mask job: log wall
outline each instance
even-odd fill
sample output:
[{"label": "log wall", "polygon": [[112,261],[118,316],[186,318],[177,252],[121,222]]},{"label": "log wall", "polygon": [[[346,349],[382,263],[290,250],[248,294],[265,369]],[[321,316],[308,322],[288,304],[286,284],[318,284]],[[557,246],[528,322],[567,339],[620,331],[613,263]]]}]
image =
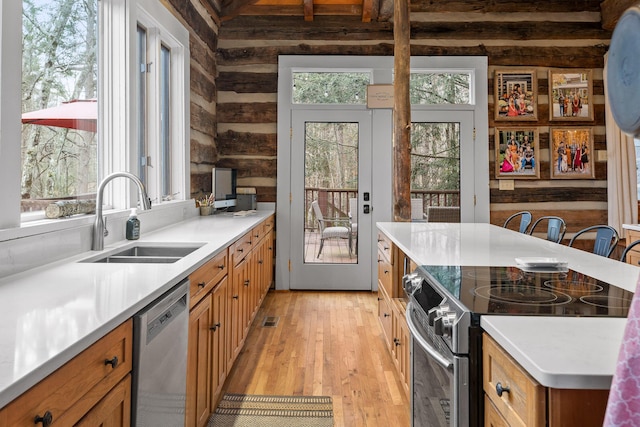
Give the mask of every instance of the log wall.
[{"label": "log wall", "polygon": [[[491,222],[499,225],[513,212],[524,209],[531,210],[535,217],[551,214],[563,216],[569,224],[569,233],[585,226],[607,222],[606,149],[604,114],[603,61],[612,32],[601,28],[600,2],[592,0],[554,0],[541,2],[424,0],[411,3],[411,55],[486,55],[489,63],[489,115],[490,139],[486,142],[490,160],[495,158],[494,126],[535,126],[539,133],[541,176],[540,180],[515,180],[515,191],[499,191],[493,160],[489,163]],[[212,8],[192,0],[186,4],[178,0],[162,0],[169,2],[191,31],[192,66],[191,176],[193,193],[210,191],[209,170],[212,165],[238,168],[238,185],[256,187],[259,201],[276,201],[277,118],[277,55],[393,55],[393,25],[388,22],[361,22],[359,18],[317,16],[311,23],[300,16],[239,16],[223,22],[211,17]],[[548,68],[592,68],[594,120],[590,122],[549,122]],[[503,70],[518,66],[536,70],[538,86],[538,121],[507,123],[493,121],[493,74],[496,69]],[[590,163],[595,167],[595,180],[550,180],[549,125],[558,126],[588,126],[594,128],[595,144]]]}]

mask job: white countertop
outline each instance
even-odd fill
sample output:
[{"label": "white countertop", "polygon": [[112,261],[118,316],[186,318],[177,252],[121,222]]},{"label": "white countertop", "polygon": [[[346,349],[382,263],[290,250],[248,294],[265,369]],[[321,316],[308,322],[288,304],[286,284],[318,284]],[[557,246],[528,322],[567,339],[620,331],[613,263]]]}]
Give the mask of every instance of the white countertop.
[{"label": "white countertop", "polygon": [[[274,210],[259,210],[254,215],[240,217],[224,214],[191,219],[142,236],[137,242],[122,241],[107,247],[101,252],[90,252],[58,262],[0,279],[0,299],[3,303],[0,312],[0,404],[1,408],[174,286],[214,255],[272,214]],[[82,263],[78,261],[115,248],[139,242],[159,242],[184,243],[203,242],[203,246],[175,263],[169,264],[126,264]]]},{"label": "white countertop", "polygon": [[[482,316],[480,325],[499,343],[542,385],[559,388],[608,389],[611,383],[626,321],[622,318],[551,317],[507,316]],[[638,267],[610,259],[489,224],[400,223],[377,223],[378,228],[388,236],[403,252],[420,265],[447,265],[516,266],[515,257],[550,257],[568,261],[569,268],[635,293],[640,271]]]},{"label": "white countertop", "polygon": [[564,318],[550,317],[510,316],[481,316],[481,325],[523,368],[543,386],[564,389],[610,389],[626,322],[625,318],[598,318],[576,317]]}]

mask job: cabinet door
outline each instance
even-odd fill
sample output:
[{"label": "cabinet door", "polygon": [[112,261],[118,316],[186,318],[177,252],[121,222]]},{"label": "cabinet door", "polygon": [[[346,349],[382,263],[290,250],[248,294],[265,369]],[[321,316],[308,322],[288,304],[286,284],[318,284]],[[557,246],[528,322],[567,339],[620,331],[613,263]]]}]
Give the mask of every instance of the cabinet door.
[{"label": "cabinet door", "polygon": [[211,401],[210,406],[212,409],[216,407],[227,374],[226,357],[226,331],[227,329],[225,324],[228,320],[226,305],[227,299],[228,281],[226,277],[212,290],[212,321],[210,326],[212,333],[211,360]]},{"label": "cabinet door", "polygon": [[230,336],[227,357],[227,366],[231,367],[236,358],[239,353],[241,347],[244,328],[243,317],[243,311],[244,297],[243,293],[244,285],[243,286],[245,270],[246,259],[233,268],[231,284],[231,293],[229,291],[228,306],[230,313],[229,319],[230,321]]},{"label": "cabinet door", "polygon": [[76,427],[126,427],[130,426],[131,416],[131,376],[128,375],[119,383],[97,404],[76,424]]},{"label": "cabinet door", "polygon": [[378,291],[378,315],[387,344],[390,349],[393,344],[392,337],[392,318],[390,300],[383,287],[380,287]]},{"label": "cabinet door", "polygon": [[189,318],[189,340],[187,374],[186,427],[197,427],[206,425],[208,417],[211,412],[210,401],[210,348],[211,344],[210,333],[211,310],[212,306],[211,294],[207,294],[191,311]]},{"label": "cabinet door", "polygon": [[398,323],[399,327],[399,334],[400,344],[397,350],[400,369],[400,373],[403,379],[403,384],[405,388],[405,391],[409,397],[411,380],[410,379],[411,372],[410,349],[410,333],[404,317],[404,313],[399,313]]},{"label": "cabinet door", "polygon": [[484,405],[484,427],[509,427],[509,425],[500,414],[495,407],[489,398],[484,394],[485,407]]}]

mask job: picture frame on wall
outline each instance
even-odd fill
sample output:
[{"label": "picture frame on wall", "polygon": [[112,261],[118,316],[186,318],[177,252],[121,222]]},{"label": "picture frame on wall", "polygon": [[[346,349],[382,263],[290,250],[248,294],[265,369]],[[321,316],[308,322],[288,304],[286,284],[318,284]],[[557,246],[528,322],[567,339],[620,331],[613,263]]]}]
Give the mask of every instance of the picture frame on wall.
[{"label": "picture frame on wall", "polygon": [[595,173],[593,161],[594,154],[593,127],[550,127],[550,154],[551,179],[595,179]]},{"label": "picture frame on wall", "polygon": [[496,121],[533,121],[537,120],[537,82],[535,70],[529,69],[511,69],[507,70],[496,70],[494,77],[494,108]]},{"label": "picture frame on wall", "polygon": [[551,69],[548,76],[549,86],[549,119],[553,121],[594,121],[593,90],[592,70],[588,69]]},{"label": "picture frame on wall", "polygon": [[496,178],[501,179],[538,179],[540,176],[539,143],[537,127],[512,127],[508,128],[495,128]]}]

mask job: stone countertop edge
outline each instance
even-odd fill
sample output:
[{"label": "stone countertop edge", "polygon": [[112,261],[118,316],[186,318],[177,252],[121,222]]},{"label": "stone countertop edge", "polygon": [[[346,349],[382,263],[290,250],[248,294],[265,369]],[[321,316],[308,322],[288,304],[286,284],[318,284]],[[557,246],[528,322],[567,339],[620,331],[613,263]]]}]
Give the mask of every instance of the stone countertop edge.
[{"label": "stone countertop edge", "polygon": [[[192,218],[146,234],[136,241],[123,240],[110,245],[100,252],[87,252],[50,264],[0,279],[0,301],[16,301],[8,311],[0,314],[0,409],[15,399],[59,368],[166,292],[218,253],[275,212],[273,209],[259,210],[254,214],[242,217],[228,214]],[[81,331],[74,331],[78,337],[65,339],[50,353],[43,357],[41,349],[32,365],[16,375],[18,360],[21,356],[17,336],[20,322],[12,317],[30,318],[34,316],[45,319],[52,312],[47,300],[57,305],[57,310],[64,310],[67,305],[74,301],[77,291],[90,296],[116,283],[106,276],[118,276],[124,288],[129,281],[141,285],[138,291],[125,289],[120,296],[121,301],[113,307],[109,306],[106,314],[89,322],[71,319],[71,325],[86,323]],[[103,264],[83,263],[78,261],[137,242],[206,243],[202,247],[173,264]],[[103,301],[89,301],[89,307],[102,307]],[[51,286],[46,289],[39,284],[46,280]],[[27,306],[25,300],[36,300],[31,306]],[[86,316],[84,311],[78,310],[79,315]],[[64,302],[67,295],[71,301]],[[86,278],[86,285],[81,282]]]},{"label": "stone countertop edge", "polygon": [[546,387],[561,389],[610,389],[625,326],[626,318],[545,317],[531,316],[489,316],[481,316],[481,327],[519,364],[539,383]]}]

